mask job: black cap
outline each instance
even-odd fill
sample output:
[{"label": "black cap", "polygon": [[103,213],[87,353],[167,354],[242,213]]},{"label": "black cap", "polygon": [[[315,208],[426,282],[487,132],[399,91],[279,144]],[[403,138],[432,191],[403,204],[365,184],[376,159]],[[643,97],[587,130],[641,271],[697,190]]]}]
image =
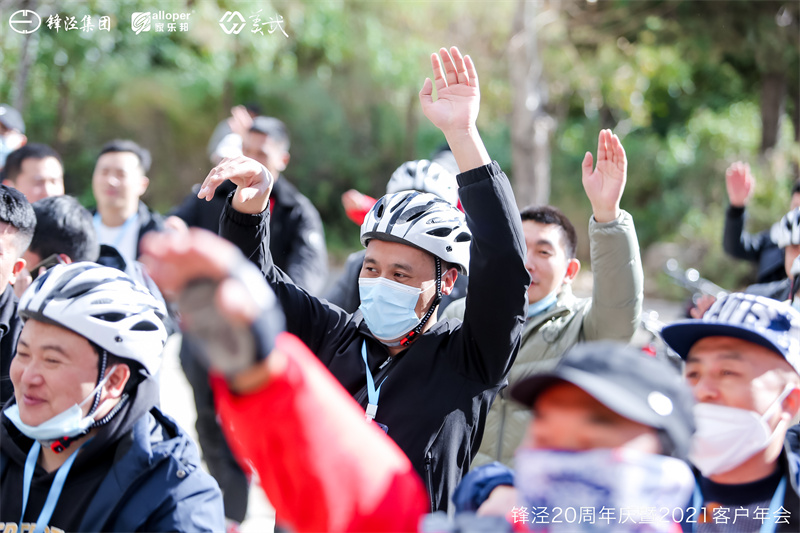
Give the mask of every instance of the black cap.
[{"label": "black cap", "polygon": [[12,107],[6,104],[0,104],[0,123],[8,129],[15,130],[23,134],[25,133],[25,124],[19,111]]},{"label": "black cap", "polygon": [[675,368],[665,361],[653,358],[641,351],[616,342],[602,341],[577,344],[568,351],[553,370],[546,373],[534,374],[518,382],[511,390],[511,397],[527,406],[532,406],[539,394],[559,381],[565,381],[582,389],[611,410],[624,417],[659,430],[666,438],[664,444],[666,454],[684,458],[688,452],[691,438],[695,428],[692,410],[694,403],[692,393]]}]

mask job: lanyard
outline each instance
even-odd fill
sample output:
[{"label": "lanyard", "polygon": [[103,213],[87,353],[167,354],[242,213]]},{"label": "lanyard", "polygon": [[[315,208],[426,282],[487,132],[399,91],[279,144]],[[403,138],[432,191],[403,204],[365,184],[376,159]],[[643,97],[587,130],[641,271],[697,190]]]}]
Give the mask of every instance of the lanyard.
[{"label": "lanyard", "polygon": [[[787,476],[784,474],[770,502],[769,511],[769,517],[774,517],[779,508],[781,507],[784,500],[787,480]],[[693,506],[700,511],[703,502],[703,498],[699,484],[696,484],[693,497]],[[760,533],[774,533],[776,529],[776,522],[767,520],[763,521],[760,529]],[[692,531],[697,532],[697,522],[692,523]]]},{"label": "lanyard", "polygon": [[[66,478],[76,457],[77,457],[80,446],[65,462],[58,470],[51,486],[40,514],[36,521],[36,527],[33,533],[43,533],[45,526],[49,522],[64,486]],[[35,441],[30,450],[27,456],[24,470],[22,510],[19,525],[20,531],[22,531],[22,524],[28,501],[29,494],[33,476],[41,446],[39,442]]]},{"label": "lanyard", "polygon": [[[138,220],[138,213],[135,213],[124,222],[115,238],[113,243],[110,244],[119,251],[119,245],[131,226]],[[93,218],[93,223],[96,231],[99,232],[102,222],[99,212],[96,212]]]},{"label": "lanyard", "polygon": [[373,377],[368,365],[367,358],[366,341],[363,341],[361,352],[365,364],[367,381],[368,404],[365,415],[367,422],[374,420],[378,406],[378,401],[382,384],[376,390],[374,383]]}]

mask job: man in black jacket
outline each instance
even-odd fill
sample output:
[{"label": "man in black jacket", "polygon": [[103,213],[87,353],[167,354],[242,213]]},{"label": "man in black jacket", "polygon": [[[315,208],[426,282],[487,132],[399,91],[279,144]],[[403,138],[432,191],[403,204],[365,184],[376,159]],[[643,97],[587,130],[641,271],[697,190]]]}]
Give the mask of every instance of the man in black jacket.
[{"label": "man in black jacket", "polygon": [[[270,241],[269,196],[273,180],[262,166],[247,158],[228,160],[210,172],[198,197],[211,198],[219,184],[229,179],[238,185],[220,220],[220,234],[240,246],[246,257],[259,264],[286,312],[287,330],[300,338],[365,409],[367,420],[373,420],[401,447],[427,485],[432,510],[448,510],[450,496],[478,450],[488,409],[504,381],[519,346],[530,279],[524,265],[525,248],[520,221],[510,184],[496,163],[492,162],[475,128],[480,98],[474,63],[455,48],[432,57],[438,100],[432,101],[432,82],[427,79],[419,95],[425,115],[443,131],[461,169],[459,195],[466,214],[431,194],[403,191],[377,201],[362,227],[362,241],[367,251],[359,283],[363,305],[352,315],[317,299],[297,287],[277,269],[264,243]],[[468,301],[464,321],[436,321],[436,309],[442,296],[450,292],[459,273],[469,271]]]},{"label": "man in black jacket", "polygon": [[[746,206],[753,192],[755,181],[748,164],[736,161],[726,171],[726,187],[730,204],[726,212],[723,239],[723,247],[726,253],[735,258],[758,263],[757,284],[786,280],[783,251],[771,238],[769,229],[756,234],[745,232]],[[791,193],[790,209],[800,207],[800,180],[792,186]]]},{"label": "man in black jacket", "polygon": [[16,349],[17,340],[22,328],[22,321],[17,315],[17,298],[14,292],[13,283],[25,267],[25,260],[21,257],[29,245],[35,231],[36,221],[34,210],[21,192],[4,185],[0,185],[0,406],[13,395],[13,387],[9,378],[9,368]]}]

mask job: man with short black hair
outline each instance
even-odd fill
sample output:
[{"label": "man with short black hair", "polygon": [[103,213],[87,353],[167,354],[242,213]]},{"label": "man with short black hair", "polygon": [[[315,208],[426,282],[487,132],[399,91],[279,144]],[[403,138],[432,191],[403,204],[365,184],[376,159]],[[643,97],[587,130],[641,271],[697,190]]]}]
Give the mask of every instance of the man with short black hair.
[{"label": "man with short black hair", "polygon": [[800,410],[800,313],[785,303],[755,295],[733,293],[717,300],[701,319],[686,320],[666,326],[662,331],[663,340],[686,361],[684,375],[698,402],[694,411],[697,427],[689,459],[696,470],[697,486],[692,507],[708,509],[697,525],[697,532],[727,530],[722,517],[738,515],[737,530],[744,531],[798,531],[800,527],[800,458],[784,441],[788,429]]},{"label": "man with short black hair", "polygon": [[46,145],[38,143],[29,143],[9,154],[2,175],[3,184],[13,187],[23,193],[31,204],[43,198],[64,195],[63,163],[60,155],[53,149]]},{"label": "man with short black hair", "polygon": [[150,181],[146,175],[150,168],[151,158],[149,151],[130,140],[115,140],[104,145],[97,160],[92,179],[92,187],[97,205],[94,222],[99,242],[103,244],[109,244],[118,250],[127,263],[133,263],[139,255],[139,242],[142,236],[149,231],[160,231],[165,227],[162,216],[150,210],[140,199],[146,191]]},{"label": "man with short black hair", "polygon": [[71,196],[64,195],[40,199],[32,205],[37,220],[36,229],[30,244],[22,257],[26,262],[26,266],[17,278],[14,288],[17,296],[21,297],[23,292],[41,272],[42,268],[46,269],[58,264],[85,261],[97,261],[100,251],[90,212]]},{"label": "man with short black hair", "polygon": [[[509,374],[509,386],[531,374],[551,370],[569,347],[580,342],[594,340],[630,341],[638,326],[643,296],[643,275],[637,238],[632,217],[619,207],[627,176],[626,155],[619,139],[608,130],[602,130],[598,137],[597,165],[593,171],[593,156],[587,151],[582,165],[584,189],[592,205],[593,215],[589,223],[589,233],[593,283],[591,298],[575,298],[571,286],[581,267],[576,255],[577,237],[573,225],[561,211],[552,206],[534,206],[523,209],[521,213],[523,231],[527,249],[526,268],[532,279],[527,291],[528,312],[519,353]],[[499,461],[510,466],[515,452],[521,442],[530,419],[530,411],[509,398],[506,391],[501,391],[488,416],[485,436],[473,465]],[[444,313],[445,317],[458,317],[466,307],[465,299],[452,303]],[[598,186],[600,177],[605,177],[611,185],[604,188]]]},{"label": "man with short black hair", "polygon": [[4,402],[13,395],[13,388],[8,378],[11,361],[15,351],[17,339],[23,325],[17,314],[17,298],[13,289],[14,282],[25,266],[25,260],[21,257],[31,242],[36,226],[36,218],[33,209],[22,193],[4,185],[0,185],[0,404]]}]

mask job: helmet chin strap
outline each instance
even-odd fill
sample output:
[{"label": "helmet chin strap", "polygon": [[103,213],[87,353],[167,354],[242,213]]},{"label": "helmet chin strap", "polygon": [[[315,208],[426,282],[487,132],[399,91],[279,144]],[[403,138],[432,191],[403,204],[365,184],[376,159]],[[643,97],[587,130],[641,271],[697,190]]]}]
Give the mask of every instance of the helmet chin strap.
[{"label": "helmet chin strap", "polygon": [[402,338],[399,342],[393,343],[384,343],[388,346],[400,346],[407,347],[420,333],[422,329],[431,317],[442,298],[441,285],[442,272],[441,271],[441,259],[434,255],[436,271],[436,295],[431,305],[426,313],[417,325]]}]

